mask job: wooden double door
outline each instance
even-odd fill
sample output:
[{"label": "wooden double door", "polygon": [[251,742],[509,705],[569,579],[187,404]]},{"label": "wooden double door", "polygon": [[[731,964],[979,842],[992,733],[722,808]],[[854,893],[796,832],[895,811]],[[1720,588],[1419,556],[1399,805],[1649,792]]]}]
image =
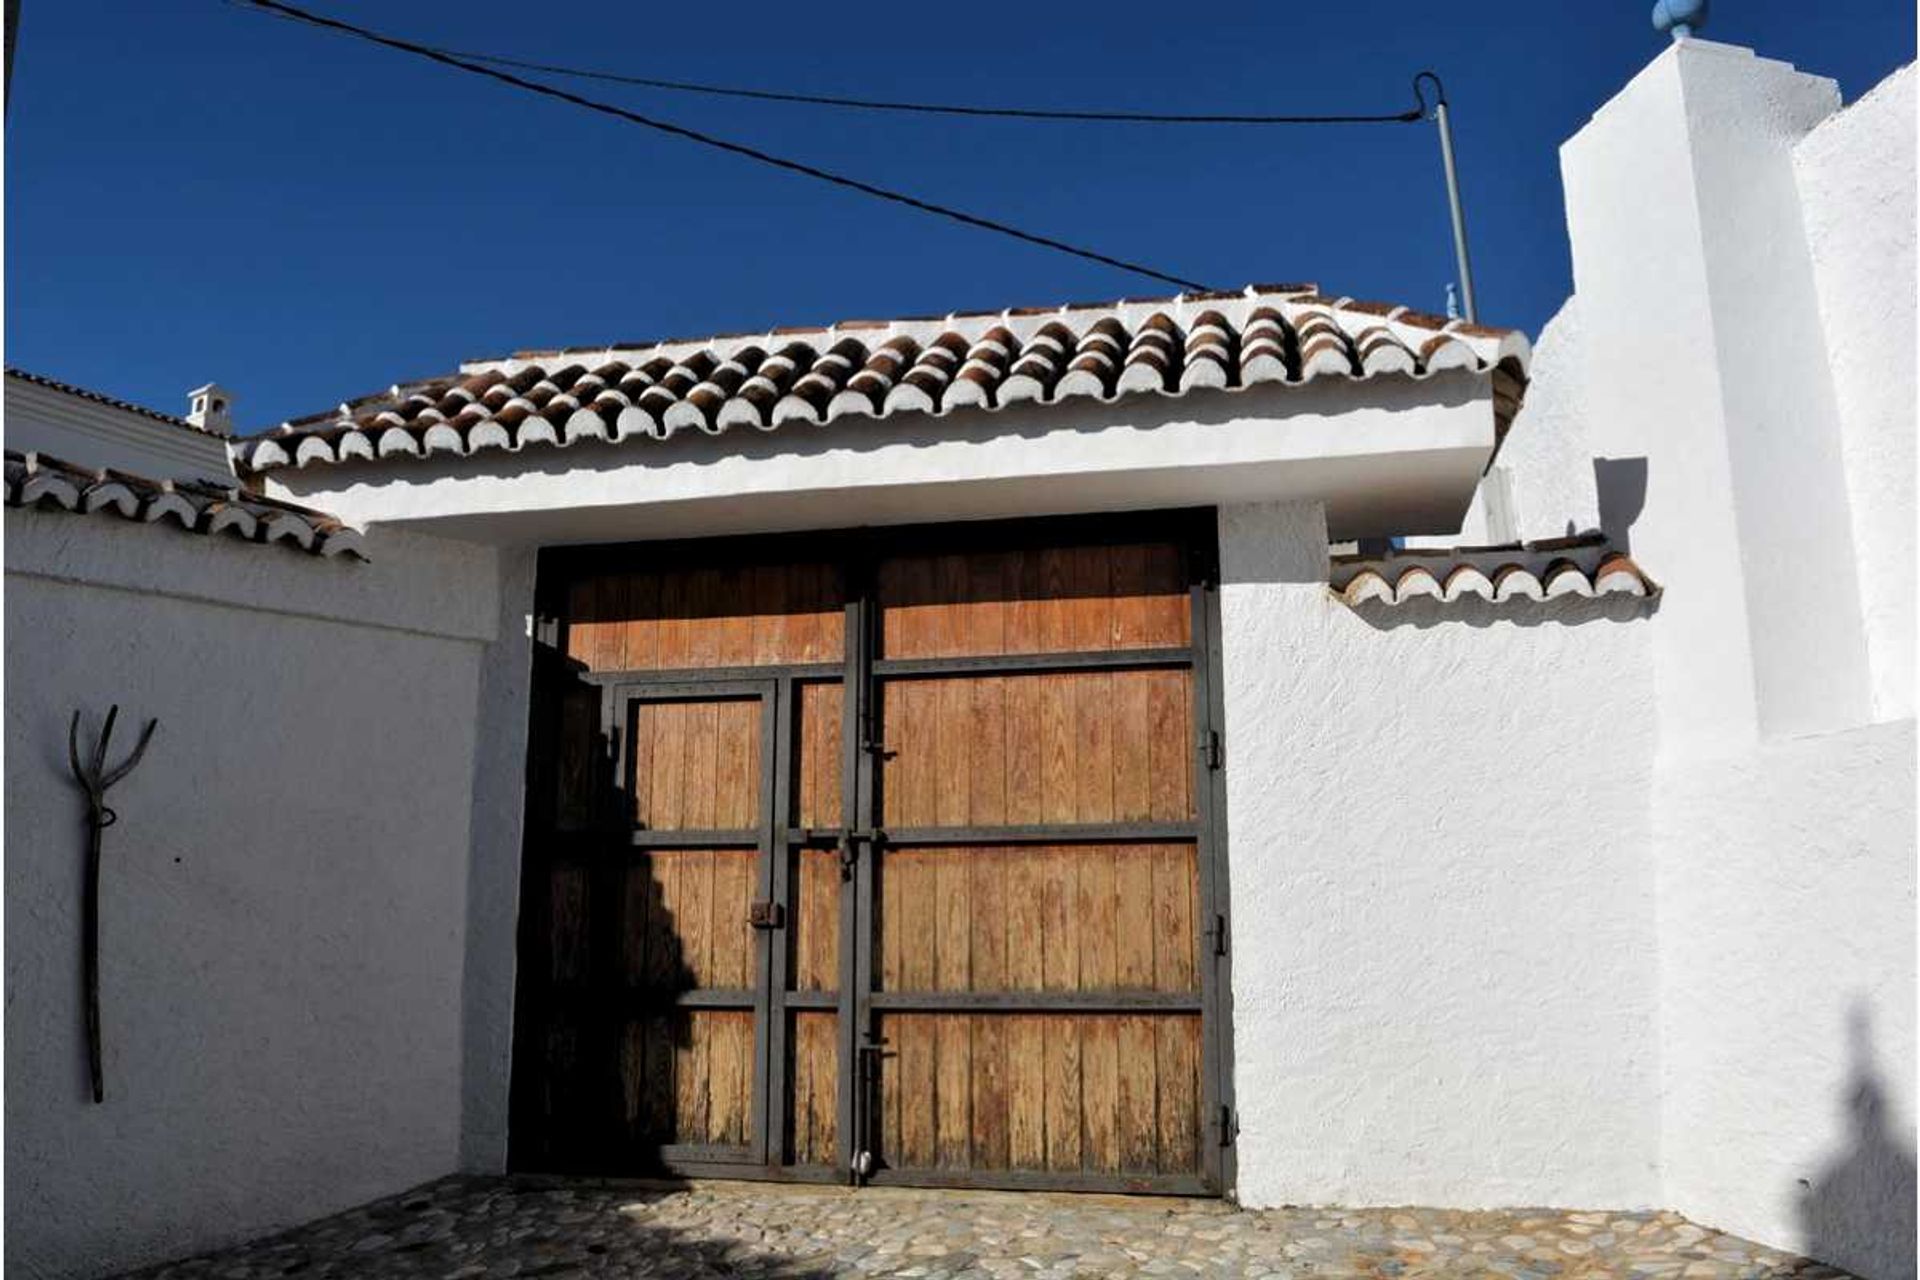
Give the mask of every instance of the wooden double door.
[{"label": "wooden double door", "polygon": [[1210,512],[556,550],[543,554],[520,939],[511,1160],[517,1170],[625,1175],[673,1173],[954,1185],[1216,1192],[1232,1179],[1224,898]]}]

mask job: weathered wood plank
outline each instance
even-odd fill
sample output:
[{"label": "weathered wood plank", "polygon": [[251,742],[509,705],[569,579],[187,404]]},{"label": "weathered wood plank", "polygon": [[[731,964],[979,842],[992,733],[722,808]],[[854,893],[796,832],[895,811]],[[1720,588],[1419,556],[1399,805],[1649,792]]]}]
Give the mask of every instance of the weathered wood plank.
[{"label": "weathered wood plank", "polygon": [[1200,1166],[1199,1096],[1200,1020],[1197,1016],[1164,1016],[1156,1019],[1158,1082],[1158,1141],[1161,1171],[1174,1173],[1197,1172]]},{"label": "weathered wood plank", "polygon": [[1157,1171],[1158,1151],[1156,1118],[1158,1089],[1154,1018],[1125,1016],[1115,1019],[1117,1066],[1117,1155],[1119,1170],[1124,1173],[1151,1173]]},{"label": "weathered wood plank", "polygon": [[798,902],[794,915],[794,947],[793,986],[798,991],[832,991],[838,988],[840,879],[838,852],[805,848],[798,853],[798,874],[795,878]]},{"label": "weathered wood plank", "polygon": [[837,1015],[825,1013],[799,1013],[794,1015],[790,1049],[793,1058],[792,1091],[788,1117],[791,1131],[790,1160],[798,1165],[826,1165],[835,1161],[837,1135],[835,1034]]}]

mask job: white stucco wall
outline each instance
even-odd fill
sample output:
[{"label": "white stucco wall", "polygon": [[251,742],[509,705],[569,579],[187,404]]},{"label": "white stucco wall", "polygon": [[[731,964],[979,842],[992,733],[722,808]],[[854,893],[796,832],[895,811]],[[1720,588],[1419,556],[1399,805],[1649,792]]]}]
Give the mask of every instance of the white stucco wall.
[{"label": "white stucco wall", "polygon": [[1656,779],[1655,831],[1660,872],[1665,1204],[1704,1223],[1814,1255],[1876,1280],[1914,1275],[1914,724],[1908,721],[1770,743],[1754,752],[1668,765]]},{"label": "white stucco wall", "polygon": [[1915,549],[1914,497],[1916,376],[1915,371],[1915,72],[1911,63],[1857,102],[1822,123],[1796,145],[1794,162],[1827,351],[1833,371],[1862,608],[1871,667],[1874,717],[1883,721],[1913,716],[1915,631],[1912,579]]},{"label": "white stucco wall", "polygon": [[1324,522],[1312,504],[1226,507],[1220,517],[1230,876],[1234,920],[1234,1021],[1240,1198],[1244,1203],[1643,1206],[1659,1201],[1653,888],[1648,811],[1653,725],[1646,624],[1640,608],[1434,614],[1409,604],[1370,621],[1328,593]]},{"label": "white stucco wall", "polygon": [[[6,511],[6,1259],[10,1275],[85,1276],[193,1251],[318,1216],[452,1171],[459,1161],[462,1117],[462,991],[477,696],[485,652],[500,616],[494,551],[401,534],[372,538],[365,566],[97,516]],[[79,969],[84,810],[65,767],[67,717],[78,707],[91,733],[111,701],[122,707],[114,754],[125,752],[148,716],[161,722],[143,764],[108,797],[121,820],[106,833],[102,887],[101,973],[107,1101],[93,1106],[87,1092]]]},{"label": "white stucco wall", "polygon": [[4,402],[0,404],[0,433],[6,448],[24,452],[41,451],[71,463],[89,467],[109,467],[161,479],[200,478],[231,484],[233,472],[226,441],[221,437],[42,385],[10,373],[4,380]]},{"label": "white stucco wall", "polygon": [[1650,628],[1659,739],[1651,807],[1659,909],[1662,1202],[1709,1224],[1844,1265],[1874,1279],[1913,1276],[1914,885],[1912,647],[1914,241],[1911,71],[1841,115],[1833,83],[1741,50],[1694,39],[1665,50],[1563,148],[1588,426],[1597,456],[1646,460],[1644,508],[1613,512],[1608,526],[1667,590]]}]

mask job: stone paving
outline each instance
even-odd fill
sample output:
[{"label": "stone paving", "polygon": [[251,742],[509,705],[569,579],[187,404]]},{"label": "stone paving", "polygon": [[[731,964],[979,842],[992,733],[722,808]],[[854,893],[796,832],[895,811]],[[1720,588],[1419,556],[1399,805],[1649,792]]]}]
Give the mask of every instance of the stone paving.
[{"label": "stone paving", "polygon": [[921,1280],[1104,1280],[1109,1277],[1343,1277],[1494,1276],[1530,1279],[1607,1276],[1728,1280],[1735,1277],[1844,1277],[1844,1273],[1697,1226],[1671,1213],[1295,1209],[1244,1211],[1220,1202],[1106,1196],[825,1188],[713,1182],[649,1189],[452,1178],[239,1248],[138,1273],[142,1280],[249,1280],[283,1276],[479,1280],[494,1277],[659,1277],[824,1280],[828,1277],[917,1277]]}]

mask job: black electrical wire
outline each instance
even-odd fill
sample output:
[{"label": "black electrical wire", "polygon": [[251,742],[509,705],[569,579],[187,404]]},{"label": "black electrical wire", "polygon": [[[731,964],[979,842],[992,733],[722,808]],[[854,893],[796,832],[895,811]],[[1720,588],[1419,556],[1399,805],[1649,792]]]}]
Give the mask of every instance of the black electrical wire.
[{"label": "black electrical wire", "polygon": [[1030,232],[1000,222],[898,192],[639,113],[489,67],[437,49],[310,12],[279,0],[242,0],[257,10],[273,13],[413,55],[538,94],[806,176],[992,232],[1176,286],[1184,291],[1206,292],[1209,286],[1165,272]]},{"label": "black electrical wire", "polygon": [[1412,123],[1424,118],[1421,106],[1390,114],[1283,115],[1255,114],[1194,114],[1024,108],[922,103],[781,92],[628,75],[481,53],[441,49],[450,55],[478,63],[660,90],[767,101],[890,112],[987,118],[1184,125],[1233,125],[1256,126]]}]

